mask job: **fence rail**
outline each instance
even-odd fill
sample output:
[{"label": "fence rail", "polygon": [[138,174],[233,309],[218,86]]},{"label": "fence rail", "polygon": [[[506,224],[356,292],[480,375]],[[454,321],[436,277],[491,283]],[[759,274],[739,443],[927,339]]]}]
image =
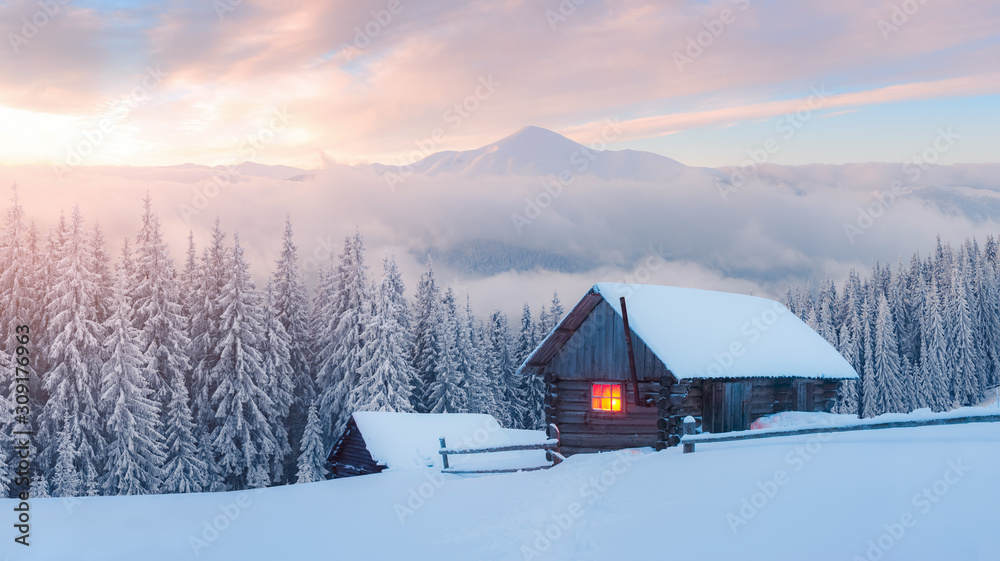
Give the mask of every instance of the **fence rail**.
[{"label": "fence rail", "polygon": [[977,415],[957,417],[873,423],[839,426],[812,426],[776,431],[760,430],[743,431],[732,433],[706,434],[694,435],[694,422],[684,422],[683,453],[694,453],[696,444],[736,441],[765,438],[823,433],[846,432],[867,430],[960,424],[988,422],[1000,422],[1000,414],[994,415]]},{"label": "fence rail", "polygon": [[[551,423],[546,429],[547,440],[540,443],[517,445],[512,445],[478,448],[448,448],[444,436],[439,439],[441,447],[439,451],[442,457],[443,465],[442,473],[461,474],[477,474],[510,473],[522,471],[533,471],[550,468],[558,464],[566,458],[561,454],[559,428]],[[546,459],[553,464],[521,468],[506,468],[471,470],[463,470],[451,468],[449,462],[449,455],[508,452],[513,451],[527,451],[530,450],[546,450]]]}]

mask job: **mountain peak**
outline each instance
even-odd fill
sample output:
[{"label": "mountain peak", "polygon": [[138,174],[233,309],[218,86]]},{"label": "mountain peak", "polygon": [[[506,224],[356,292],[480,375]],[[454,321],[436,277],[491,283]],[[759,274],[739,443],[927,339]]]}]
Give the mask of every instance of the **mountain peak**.
[{"label": "mountain peak", "polygon": [[[412,165],[412,171],[427,175],[437,174],[543,176],[568,174],[577,175],[593,175],[603,179],[622,179],[646,181],[660,181],[678,175],[686,167],[667,157],[652,153],[629,150],[616,151],[591,149],[553,131],[537,126],[525,126],[514,133],[495,142],[473,150],[440,152],[428,156]],[[398,171],[398,167],[375,165],[376,172]]]}]

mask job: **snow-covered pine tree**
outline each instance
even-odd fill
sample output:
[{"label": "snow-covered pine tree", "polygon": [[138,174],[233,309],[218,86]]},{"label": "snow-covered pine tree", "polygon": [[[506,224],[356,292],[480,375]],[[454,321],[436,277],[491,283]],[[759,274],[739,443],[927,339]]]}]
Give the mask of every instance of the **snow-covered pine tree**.
[{"label": "snow-covered pine tree", "polygon": [[421,275],[417,287],[414,305],[413,339],[414,345],[413,367],[417,377],[414,386],[413,402],[415,410],[419,412],[429,412],[431,407],[429,395],[430,389],[435,380],[435,367],[442,353],[440,337],[442,331],[436,326],[443,316],[440,291],[436,283],[431,260],[428,256],[426,271]]},{"label": "snow-covered pine tree", "polygon": [[[414,376],[411,359],[412,351],[408,333],[404,321],[407,303],[403,291],[402,278],[394,259],[387,257],[383,260],[383,278],[374,291],[373,313],[369,315],[369,322],[365,329],[365,361],[360,368],[358,380],[352,390],[350,401],[354,411],[383,411],[412,412],[411,395]],[[300,471],[303,460],[299,457]]]},{"label": "snow-covered pine tree", "polygon": [[866,418],[888,413],[901,413],[907,411],[907,399],[904,395],[904,388],[901,381],[903,375],[899,355],[891,309],[884,294],[879,294],[876,315],[871,374],[871,380],[866,380],[865,398],[866,402],[864,410]]},{"label": "snow-covered pine tree", "polygon": [[134,325],[140,330],[142,351],[152,360],[147,374],[149,386],[162,409],[170,398],[170,387],[174,378],[179,377],[186,380],[191,369],[188,354],[191,344],[187,334],[187,319],[181,315],[182,311],[181,299],[173,262],[161,232],[159,219],[152,213],[151,200],[147,193],[144,203],[143,223],[136,241],[135,279],[136,283],[133,293],[135,306]]},{"label": "snow-covered pine tree", "polygon": [[954,406],[965,406],[977,404],[981,396],[980,385],[981,381],[979,372],[981,360],[975,341],[973,316],[969,304],[967,288],[967,280],[958,266],[952,268],[951,289],[948,300],[948,364],[948,370],[952,373],[951,384],[951,395]]},{"label": "snow-covered pine tree", "polygon": [[233,490],[263,487],[270,482],[271,461],[278,448],[272,428],[272,420],[276,417],[273,402],[267,394],[268,382],[262,350],[265,329],[259,294],[255,290],[238,236],[234,234],[234,242],[226,269],[230,275],[221,290],[219,328],[220,340],[215,350],[218,360],[212,369],[210,379],[218,383],[209,404],[217,420],[209,438],[216,462],[228,489]]},{"label": "snow-covered pine tree", "polygon": [[92,256],[79,209],[75,207],[71,222],[64,233],[56,234],[62,239],[52,247],[55,264],[47,301],[47,331],[44,337],[48,344],[42,351],[45,365],[42,385],[49,398],[40,410],[37,429],[40,446],[38,459],[40,469],[53,473],[57,461],[58,447],[53,445],[60,438],[70,438],[68,445],[72,450],[73,468],[83,481],[96,481],[100,474],[106,447],[103,422],[98,402],[101,368],[105,356],[103,345],[106,335],[105,327],[98,322],[93,298],[97,291],[97,276],[93,270]]},{"label": "snow-covered pine tree", "polygon": [[268,394],[274,403],[274,415],[271,421],[272,430],[278,447],[272,459],[272,480],[276,483],[285,483],[285,461],[292,456],[288,428],[289,414],[293,401],[294,382],[291,355],[292,340],[280,321],[274,305],[274,295],[273,282],[269,282],[266,289],[265,307],[264,312],[265,327],[263,345],[264,367],[267,377]]},{"label": "snow-covered pine tree", "polygon": [[522,386],[516,378],[516,370],[517,366],[514,362],[514,342],[510,332],[507,317],[502,311],[498,310],[491,315],[488,327],[488,364],[487,371],[497,397],[497,409],[493,413],[502,426],[514,428],[518,428],[525,415],[524,397],[520,390]]},{"label": "snow-covered pine tree", "polygon": [[95,223],[90,235],[90,250],[92,254],[91,262],[96,279],[95,290],[93,297],[93,305],[96,311],[96,320],[103,324],[111,314],[111,301],[115,279],[111,269],[111,264],[103,234],[99,224]]},{"label": "snow-covered pine tree", "polygon": [[[861,325],[857,314],[854,294],[849,285],[845,289],[847,301],[844,320],[839,331],[838,350],[851,366],[858,372],[863,371],[860,342],[861,336]],[[858,380],[846,380],[840,383],[835,412],[846,414],[858,414]]]},{"label": "snow-covered pine tree", "polygon": [[549,310],[549,317],[551,324],[550,329],[555,327],[562,319],[565,314],[565,311],[561,303],[557,292],[554,291]]},{"label": "snow-covered pine tree", "polygon": [[350,392],[356,383],[361,365],[364,361],[365,339],[364,329],[371,313],[371,288],[364,259],[363,239],[357,230],[353,237],[348,235],[336,272],[337,291],[333,296],[329,305],[331,312],[323,339],[328,347],[323,360],[318,366],[317,374],[320,421],[331,431],[325,434],[325,445],[331,446],[335,435],[342,431],[353,411],[350,411]]},{"label": "snow-covered pine tree", "polygon": [[[207,435],[215,427],[215,413],[209,404],[218,385],[218,380],[214,379],[212,373],[219,358],[216,351],[221,340],[219,320],[222,308],[220,302],[224,285],[229,276],[228,266],[229,260],[228,250],[225,246],[225,236],[218,217],[215,222],[210,245],[204,249],[196,277],[196,289],[191,303],[190,332],[190,350],[188,354],[193,365],[191,386],[192,412],[197,427]],[[204,446],[207,439],[199,437]]]},{"label": "snow-covered pine tree", "polygon": [[[310,331],[309,304],[306,288],[301,278],[297,249],[293,241],[293,233],[290,217],[286,217],[286,222],[281,253],[272,278],[272,308],[276,318],[289,337],[290,385],[293,396],[287,419],[290,442],[300,442],[306,422],[307,411],[316,398],[316,392],[310,344]],[[286,477],[292,477],[295,466],[294,457],[289,455],[286,465]]]},{"label": "snow-covered pine tree", "polygon": [[134,495],[156,493],[163,475],[162,469],[165,459],[159,404],[153,399],[144,374],[151,366],[151,358],[141,350],[140,333],[132,324],[132,303],[127,294],[129,280],[124,271],[119,271],[119,277],[114,287],[109,318],[104,322],[109,334],[104,343],[108,358],[102,367],[100,406],[108,435],[108,442],[103,475],[100,482],[102,495]]},{"label": "snow-covered pine tree", "polygon": [[297,465],[296,483],[307,483],[325,480],[327,474],[325,449],[322,440],[322,431],[316,406],[312,405],[308,408],[307,422],[303,434]]},{"label": "snow-covered pine tree", "polygon": [[919,407],[929,407],[935,411],[946,411],[951,407],[950,388],[950,378],[947,373],[948,363],[947,337],[941,311],[941,301],[939,288],[936,280],[932,276],[926,294],[927,298],[923,308],[921,356],[917,388]]},{"label": "snow-covered pine tree", "polygon": [[438,318],[435,322],[436,337],[440,352],[433,366],[433,379],[427,391],[427,404],[429,413],[463,413],[468,411],[468,395],[466,387],[466,380],[462,379],[458,364],[457,333],[458,314],[453,290],[448,288],[440,307],[436,308]]},{"label": "snow-covered pine tree", "polygon": [[7,221],[0,240],[0,292],[0,310],[3,310],[3,317],[0,323],[0,348],[12,353],[17,344],[11,336],[15,326],[27,322],[32,316],[33,309],[31,288],[28,284],[30,275],[32,274],[29,249],[26,245],[24,217],[24,211],[20,204],[16,184],[12,188],[12,205],[7,211]]},{"label": "snow-covered pine tree", "polygon": [[211,474],[206,463],[198,455],[199,450],[193,418],[190,410],[188,389],[181,377],[176,377],[171,383],[170,399],[167,404],[164,417],[164,447],[166,456],[163,467],[163,478],[160,488],[160,493],[195,493],[211,490],[210,480]]},{"label": "snow-covered pine tree", "polygon": [[77,459],[79,455],[74,447],[74,442],[79,440],[78,436],[73,433],[80,432],[68,413],[63,418],[58,432],[52,442],[54,446],[56,459],[53,471],[52,494],[57,497],[71,497],[80,496],[83,492],[83,479],[77,465]]},{"label": "snow-covered pine tree", "polygon": [[[524,400],[525,415],[519,426],[528,429],[539,429],[544,428],[544,401],[545,387],[543,378],[538,375],[523,374],[519,377],[522,384],[521,393]],[[525,303],[522,310],[521,326],[518,338],[518,351],[514,361],[519,365],[523,363],[534,349],[538,342],[536,335],[538,331],[532,320],[532,316],[529,304]]]},{"label": "snow-covered pine tree", "polygon": [[469,402],[469,411],[473,413],[493,414],[498,408],[497,397],[494,391],[494,386],[488,376],[488,358],[484,360],[488,347],[484,335],[484,329],[477,320],[472,310],[468,295],[463,319],[464,329],[460,334],[459,341],[469,341],[460,345],[460,349],[465,349],[460,355],[460,368],[464,368],[464,374]]}]

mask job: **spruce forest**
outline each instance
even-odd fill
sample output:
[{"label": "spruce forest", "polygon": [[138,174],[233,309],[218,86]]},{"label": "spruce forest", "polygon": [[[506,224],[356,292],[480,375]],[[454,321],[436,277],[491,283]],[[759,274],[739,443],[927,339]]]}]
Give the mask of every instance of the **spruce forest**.
[{"label": "spruce forest", "polygon": [[[354,410],[491,413],[505,427],[542,428],[544,384],[537,376],[521,376],[517,367],[565,313],[557,295],[534,316],[527,302],[516,324],[500,311],[477,318],[470,303],[437,283],[430,260],[411,296],[391,254],[369,265],[360,231],[346,236],[341,254],[321,269],[313,288],[303,283],[291,221],[287,221],[281,250],[263,287],[255,283],[237,233],[226,232],[218,220],[208,242],[198,248],[192,233],[180,266],[171,256],[149,197],[143,202],[140,229],[111,257],[101,230],[75,209],[43,236],[26,215],[14,192],[0,242],[0,439],[9,439],[13,430],[33,430],[31,496],[121,495],[236,490],[325,479],[325,456]],[[989,238],[982,249],[969,239],[957,249],[939,242],[932,255],[892,269],[877,263],[866,278],[853,271],[841,289],[826,280],[814,294],[809,288],[789,290],[786,305],[837,348],[862,376],[860,381],[843,385],[834,411],[867,417],[928,407],[937,411],[981,402],[1000,381],[1000,258],[996,240]],[[19,324],[30,328],[30,414],[21,415],[14,400]],[[11,443],[3,440],[0,452],[0,496],[12,489]]]}]

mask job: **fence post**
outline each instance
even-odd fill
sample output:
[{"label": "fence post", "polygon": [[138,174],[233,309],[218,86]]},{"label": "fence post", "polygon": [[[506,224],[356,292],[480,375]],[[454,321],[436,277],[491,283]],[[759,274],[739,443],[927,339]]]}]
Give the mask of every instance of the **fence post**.
[{"label": "fence post", "polygon": [[[554,423],[550,423],[546,428],[546,435],[549,439],[553,439],[557,440],[556,448],[553,450],[559,455],[561,455],[561,436],[558,427]],[[557,455],[553,455],[550,451],[546,450],[546,461],[553,461],[553,466],[559,464],[561,461]]]},{"label": "fence post", "polygon": [[439,440],[441,448],[441,453],[443,460],[443,468],[448,470],[449,466],[448,455],[446,449],[446,441],[444,437],[441,437]]},{"label": "fence post", "polygon": [[[684,436],[695,434],[695,425],[696,423],[694,418],[690,416],[684,418],[683,424]],[[683,453],[691,453],[695,452],[695,443],[691,442],[683,442]]]}]

